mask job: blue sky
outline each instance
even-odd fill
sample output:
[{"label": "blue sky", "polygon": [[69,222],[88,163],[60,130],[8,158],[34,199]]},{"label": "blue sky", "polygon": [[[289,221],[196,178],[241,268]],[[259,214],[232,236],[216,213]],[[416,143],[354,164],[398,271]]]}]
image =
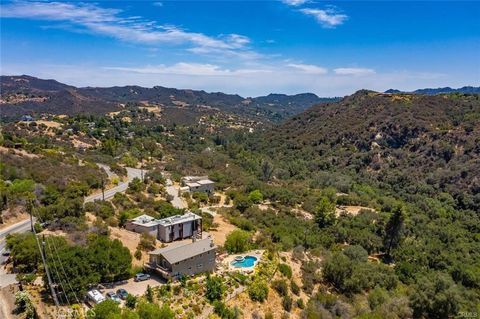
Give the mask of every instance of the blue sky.
[{"label": "blue sky", "polygon": [[284,0],[280,1],[100,1],[93,2],[2,1],[0,13],[1,19],[1,74],[25,74],[54,79],[77,86],[105,86],[133,84],[152,87],[156,85],[238,93],[244,96],[255,96],[271,93],[288,93],[313,92],[322,96],[346,95],[363,88],[383,91],[389,88],[408,90],[426,87],[480,85],[480,2],[414,1],[329,1]]}]

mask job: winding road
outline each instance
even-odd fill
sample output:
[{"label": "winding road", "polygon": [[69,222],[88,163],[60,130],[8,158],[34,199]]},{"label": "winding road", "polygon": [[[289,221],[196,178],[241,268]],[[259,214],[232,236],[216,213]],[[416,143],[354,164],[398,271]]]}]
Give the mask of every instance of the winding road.
[{"label": "winding road", "polygon": [[[4,229],[0,230],[0,289],[9,285],[17,283],[16,274],[8,274],[5,270],[3,266],[4,262],[6,261],[8,257],[2,255],[6,250],[6,239],[7,235],[14,233],[21,233],[25,232],[30,231],[31,228],[29,219],[26,219],[10,226]],[[1,299],[0,302],[4,302]]]},{"label": "winding road", "polygon": [[12,225],[4,229],[0,230],[0,264],[4,264],[2,263],[8,258],[2,254],[6,251],[6,240],[5,240],[7,235],[13,233],[20,233],[29,231],[31,227],[30,225],[30,221],[31,220],[27,219]]},{"label": "winding road", "polygon": [[[105,199],[109,199],[113,197],[117,193],[126,191],[130,182],[135,178],[142,179],[142,171],[141,169],[126,167],[127,171],[127,182],[121,182],[116,186],[105,191]],[[98,200],[102,200],[102,192],[85,197],[84,203],[91,202]],[[108,166],[100,164],[96,164],[100,167],[104,169],[107,174],[109,178],[116,176],[110,169]],[[147,173],[143,169],[143,174]]]},{"label": "winding road", "polygon": [[174,185],[172,181],[169,179],[167,179],[167,184],[166,189],[167,193],[173,197],[172,201],[171,199],[171,204],[175,207],[181,209],[187,208],[188,207],[184,200],[179,196],[179,187]]}]

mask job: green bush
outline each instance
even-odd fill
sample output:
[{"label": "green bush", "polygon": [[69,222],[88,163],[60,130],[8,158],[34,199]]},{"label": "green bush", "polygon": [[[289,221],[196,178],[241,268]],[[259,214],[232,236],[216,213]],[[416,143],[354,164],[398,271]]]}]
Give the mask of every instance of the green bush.
[{"label": "green bush", "polygon": [[288,295],[288,285],[286,281],[284,280],[274,280],[271,285],[273,289],[277,291],[278,292],[280,296],[284,296]]},{"label": "green bush", "polygon": [[250,299],[254,301],[263,302],[268,296],[268,292],[269,290],[268,285],[266,280],[259,276],[255,276],[249,285],[247,289]]},{"label": "green bush", "polygon": [[300,288],[296,283],[296,282],[292,280],[290,286],[292,293],[298,296],[300,292]]},{"label": "green bush", "polygon": [[218,300],[221,300],[223,296],[226,289],[225,284],[224,286],[223,279],[219,276],[208,276],[206,282],[206,298],[211,302]]},{"label": "green bush", "polygon": [[287,264],[281,263],[278,265],[278,269],[280,272],[282,274],[289,279],[292,277],[292,270],[290,266]]},{"label": "green bush", "polygon": [[293,302],[291,297],[289,295],[285,295],[282,300],[282,305],[285,311],[289,312],[291,311]]},{"label": "green bush", "polygon": [[251,234],[245,231],[241,230],[234,230],[227,235],[224,247],[230,253],[241,253],[246,251],[250,249],[251,247]]}]

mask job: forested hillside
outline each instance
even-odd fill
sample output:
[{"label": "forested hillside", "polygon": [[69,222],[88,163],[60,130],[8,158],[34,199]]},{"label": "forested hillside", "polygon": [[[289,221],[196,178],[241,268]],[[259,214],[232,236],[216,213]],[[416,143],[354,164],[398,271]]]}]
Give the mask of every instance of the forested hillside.
[{"label": "forested hillside", "polygon": [[459,208],[480,210],[480,100],[478,95],[460,95],[420,96],[408,94],[382,94],[365,91],[360,91],[338,103],[316,106],[276,127],[256,140],[252,147],[265,150],[269,155],[277,159],[287,175],[296,178],[315,177],[319,171],[332,171],[347,175],[354,179],[372,181],[377,187],[406,196],[420,194],[432,196],[441,192],[446,192],[453,196]]},{"label": "forested hillside", "polygon": [[[177,214],[183,210],[173,206],[165,175],[177,186],[182,175],[207,175],[215,182],[216,194],[193,193],[182,196],[187,208],[203,217],[205,230],[218,240],[222,250],[234,255],[246,251],[265,250],[265,263],[250,277],[220,276],[209,283],[243,287],[235,298],[228,300],[221,294],[211,300],[209,284],[202,284],[191,278],[170,291],[156,290],[157,300],[184,292],[169,308],[197,315],[207,308],[202,300],[213,305],[212,311],[222,318],[251,318],[255,312],[263,317],[322,318],[445,318],[479,311],[480,289],[480,181],[480,99],[478,95],[454,94],[427,96],[400,93],[392,94],[360,91],[335,103],[317,105],[277,125],[256,125],[226,112],[206,113],[197,121],[195,112],[187,108],[158,108],[128,104],[121,111],[105,115],[47,116],[41,120],[8,122],[2,127],[0,175],[2,222],[9,223],[15,212],[31,209],[28,202],[34,199],[36,216],[46,229],[37,224],[38,231],[62,233],[65,239],[49,234],[49,241],[59,246],[59,257],[69,268],[68,273],[75,289],[61,289],[65,296],[83,295],[90,286],[106,281],[130,278],[153,246],[138,239],[138,245],[125,238],[120,246],[114,234],[125,233],[125,222],[143,213],[158,218]],[[25,250],[35,251],[33,236],[16,235],[7,240],[14,263],[25,275],[34,270],[42,273],[38,259],[25,258]],[[134,178],[125,193],[117,193],[113,198],[83,205],[84,196],[99,193],[106,180],[108,189],[129,177],[125,167],[145,169],[145,179]],[[95,255],[96,246],[113,248],[116,258]],[[148,291],[139,300],[138,310],[155,300]],[[78,270],[78,255],[92,264]],[[99,164],[107,165],[117,175],[108,177]],[[268,96],[268,103],[283,100],[283,95]],[[192,295],[199,306],[190,306]],[[98,265],[107,263],[108,272]]]},{"label": "forested hillside", "polygon": [[315,104],[337,100],[337,98],[321,98],[311,93],[293,95],[273,94],[252,98],[245,98],[235,94],[227,94],[220,92],[209,93],[204,91],[184,89],[169,88],[158,86],[151,88],[136,86],[110,87],[91,87],[79,88],[61,83],[54,80],[45,80],[25,75],[20,76],[0,76],[0,83],[1,98],[0,103],[0,116],[5,119],[15,119],[22,115],[61,114],[73,115],[80,114],[94,114],[98,115],[121,110],[128,103],[136,103],[144,106],[155,105],[168,108],[171,113],[194,112],[198,117],[206,110],[219,110],[226,113],[241,116],[245,118],[270,122],[277,122],[285,118],[298,113]]}]

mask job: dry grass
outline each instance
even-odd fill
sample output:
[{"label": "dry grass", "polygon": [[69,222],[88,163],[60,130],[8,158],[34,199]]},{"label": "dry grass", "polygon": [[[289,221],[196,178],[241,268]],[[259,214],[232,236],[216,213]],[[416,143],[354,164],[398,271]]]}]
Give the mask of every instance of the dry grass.
[{"label": "dry grass", "polygon": [[342,213],[344,213],[355,216],[362,210],[368,210],[376,212],[375,211],[375,210],[371,208],[362,206],[340,206],[336,207],[336,215],[338,216]]},{"label": "dry grass", "polygon": [[232,231],[239,228],[234,225],[228,222],[225,217],[219,214],[217,214],[214,218],[213,223],[219,225],[214,229],[210,229],[208,232],[212,235],[214,243],[217,245],[222,246],[224,245],[227,235]]},{"label": "dry grass", "polygon": [[39,155],[31,153],[28,153],[27,151],[20,149],[16,149],[8,148],[1,146],[0,147],[0,153],[12,153],[18,156],[21,156],[29,158],[38,158],[39,156]]},{"label": "dry grass", "polygon": [[59,128],[63,125],[62,124],[54,121],[41,120],[37,120],[36,122],[38,125],[42,124],[48,127],[49,128]]}]

